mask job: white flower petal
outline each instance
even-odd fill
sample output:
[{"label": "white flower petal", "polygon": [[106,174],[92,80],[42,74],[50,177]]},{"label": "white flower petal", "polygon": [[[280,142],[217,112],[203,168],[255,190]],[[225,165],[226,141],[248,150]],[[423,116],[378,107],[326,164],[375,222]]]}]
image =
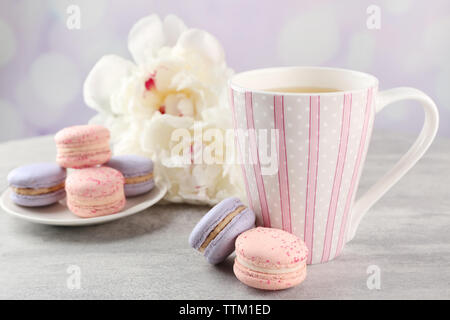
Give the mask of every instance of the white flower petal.
[{"label": "white flower petal", "polygon": [[110,130],[111,134],[111,142],[116,148],[116,145],[121,143],[124,139],[124,135],[130,132],[130,122],[124,117],[118,117],[109,113],[100,113],[92,118],[89,122],[89,124],[93,124],[100,125],[104,126]]},{"label": "white flower petal", "polygon": [[201,112],[201,118],[205,121],[207,121],[210,126],[220,128],[227,129],[232,128],[232,116],[231,112],[229,108],[215,107],[211,108],[205,109]]},{"label": "white flower petal", "polygon": [[138,65],[143,65],[156,54],[159,49],[165,45],[166,41],[163,24],[157,14],[153,14],[138,21],[132,28],[128,37],[128,48],[135,61]]},{"label": "white flower petal", "polygon": [[140,143],[140,137],[141,137],[144,125],[143,126],[143,121],[138,121],[130,119],[130,121],[127,128],[122,130],[120,133],[116,133],[121,136],[116,140],[118,140],[114,145],[114,154],[134,154],[146,156],[151,158],[153,155],[152,151],[142,149]]},{"label": "white flower petal", "polygon": [[105,113],[99,113],[89,120],[89,124],[96,125],[104,125],[108,118],[109,118],[109,114]]},{"label": "white flower petal", "polygon": [[193,103],[190,99],[184,98],[179,101],[177,106],[179,111],[181,115],[186,116],[193,117],[195,112]]},{"label": "white flower petal", "polygon": [[180,90],[189,89],[193,87],[196,87],[201,86],[200,80],[196,79],[195,75],[191,73],[184,70],[183,70],[173,75],[169,88],[174,89],[180,91]]},{"label": "white flower petal", "polygon": [[194,122],[192,118],[184,117],[180,117],[169,115],[157,115],[155,114],[152,119],[146,122],[142,132],[141,141],[142,148],[146,151],[153,151],[158,154],[164,150],[170,151],[172,134],[175,129],[182,128],[188,129],[192,126]]},{"label": "white flower petal", "polygon": [[164,101],[165,109],[166,113],[172,115],[177,115],[177,111],[178,111],[177,107],[178,103],[181,98],[180,95],[176,94],[171,94],[167,96]]},{"label": "white flower petal", "polygon": [[156,88],[161,91],[169,90],[174,89],[171,85],[172,79],[180,70],[183,70],[184,65],[182,60],[176,57],[166,57],[163,59],[158,59],[158,63],[155,69],[155,80]]},{"label": "white flower petal", "polygon": [[92,108],[101,112],[111,112],[110,99],[112,94],[120,88],[122,81],[135,71],[135,65],[131,62],[118,56],[112,55],[108,55],[102,57],[93,68],[86,79],[84,85],[83,92],[85,103]]},{"label": "white flower petal", "polygon": [[178,40],[176,47],[177,50],[184,50],[198,54],[203,58],[214,64],[223,64],[225,55],[222,47],[216,38],[209,33],[205,31],[196,29],[190,29],[182,34]]},{"label": "white flower petal", "polygon": [[170,94],[165,98],[164,103],[166,113],[171,115],[178,116],[183,116],[194,117],[194,106],[192,101],[183,93],[178,94]]},{"label": "white flower petal", "polygon": [[[226,129],[231,128],[231,117],[227,99],[227,81],[232,72],[225,64],[223,48],[214,37],[206,32],[187,28],[179,18],[169,15],[162,21],[155,14],[140,20],[129,33],[129,49],[138,66],[117,57],[103,58],[90,74],[85,85],[85,95],[87,103],[101,112],[90,122],[103,124],[111,130],[115,154],[141,154],[152,158],[155,164],[155,181],[165,180],[169,187],[165,200],[173,202],[182,202],[212,205],[227,197],[236,196],[243,198],[243,185],[240,166],[221,162],[225,159],[218,153],[210,154],[213,140],[203,140],[200,145],[192,143],[194,133],[211,129],[227,134]],[[196,163],[202,159],[207,162]],[[218,161],[211,164],[211,159]],[[198,153],[203,148],[204,153]]]},{"label": "white flower petal", "polygon": [[181,19],[174,15],[170,14],[171,15],[166,16],[164,20],[164,31],[166,39],[166,45],[169,46],[174,46],[182,33],[187,30],[187,28],[184,23]]}]

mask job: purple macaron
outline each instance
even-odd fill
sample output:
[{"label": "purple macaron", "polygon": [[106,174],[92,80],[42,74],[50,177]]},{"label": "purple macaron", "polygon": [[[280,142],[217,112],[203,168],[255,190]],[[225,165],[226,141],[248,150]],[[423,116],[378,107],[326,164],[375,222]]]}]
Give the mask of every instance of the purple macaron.
[{"label": "purple macaron", "polygon": [[199,222],[194,228],[190,235],[189,240],[190,245],[195,249],[201,252],[211,264],[217,264],[223,261],[234,251],[236,238],[242,233],[250,229],[254,228],[255,222],[255,216],[254,212],[245,206],[238,198],[232,197],[222,201],[212,208]]},{"label": "purple macaron", "polygon": [[121,172],[125,178],[125,186],[124,188],[126,197],[132,197],[144,194],[152,190],[155,185],[153,174],[154,165],[151,159],[142,156],[134,155],[121,155],[112,157],[110,161],[105,164],[105,166],[115,169]]},{"label": "purple macaron", "polygon": [[13,191],[11,194],[11,198],[13,202],[19,205],[29,207],[36,207],[47,206],[55,203],[62,199],[66,196],[65,188],[66,170],[62,168],[55,163],[37,163],[16,168],[8,174],[8,182]]}]

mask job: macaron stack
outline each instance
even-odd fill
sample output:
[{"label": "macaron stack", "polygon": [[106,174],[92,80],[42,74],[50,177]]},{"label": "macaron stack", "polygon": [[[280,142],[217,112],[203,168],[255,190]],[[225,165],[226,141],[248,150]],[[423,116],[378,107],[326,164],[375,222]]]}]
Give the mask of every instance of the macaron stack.
[{"label": "macaron stack", "polygon": [[[9,184],[13,191],[11,197],[14,203],[22,206],[33,207],[52,205],[66,197],[68,208],[76,215],[83,218],[95,217],[112,214],[119,212],[124,208],[127,196],[136,196],[149,192],[155,185],[153,177],[153,162],[148,158],[132,155],[115,157],[111,160],[112,154],[109,143],[110,133],[107,128],[97,125],[84,125],[65,128],[56,134],[55,139],[57,150],[57,156],[56,163],[42,163],[23,166],[12,171],[8,177]],[[67,177],[66,169],[75,169]]]},{"label": "macaron stack", "polygon": [[194,228],[189,237],[189,242],[192,247],[202,253],[210,264],[217,264],[223,262],[235,250],[236,256],[233,269],[236,276],[241,282],[251,287],[264,290],[277,290],[286,289],[300,284],[306,278],[306,262],[308,250],[304,242],[296,236],[280,229],[255,227],[255,213],[248,208],[237,198],[227,198],[207,212]]},{"label": "macaron stack", "polygon": [[110,136],[109,130],[104,127],[97,125],[83,125],[81,126],[75,126],[63,129],[56,134],[55,139],[57,150],[57,161],[59,165],[65,168],[77,169],[70,174],[66,181],[67,204],[69,209],[76,215],[83,218],[95,217],[117,213],[122,210],[126,203],[124,189],[124,178],[121,173],[113,169],[99,167],[109,161],[112,155],[109,144]]}]

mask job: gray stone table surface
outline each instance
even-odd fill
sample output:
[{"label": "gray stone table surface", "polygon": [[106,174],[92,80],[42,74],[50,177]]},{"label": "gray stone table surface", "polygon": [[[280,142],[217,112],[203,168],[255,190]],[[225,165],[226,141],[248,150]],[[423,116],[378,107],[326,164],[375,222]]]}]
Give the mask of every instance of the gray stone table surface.
[{"label": "gray stone table surface", "polygon": [[[438,138],[422,160],[370,210],[362,222],[354,240],[347,245],[342,255],[332,262],[309,267],[307,279],[299,287],[277,292],[260,291],[244,286],[234,276],[232,270],[233,256],[217,267],[209,265],[202,256],[189,247],[187,239],[193,226],[208,211],[208,207],[177,204],[158,205],[138,214],[106,224],[87,227],[57,227],[33,224],[10,216],[0,211],[0,298],[5,299],[275,299],[450,299],[450,140]],[[16,166],[31,162],[53,160],[56,154],[51,136],[0,143],[0,187],[3,191],[7,186],[6,177],[8,172]],[[365,190],[393,164],[411,143],[413,138],[386,134],[373,136],[360,187],[359,194]],[[380,290],[369,290],[367,284],[367,268],[373,265],[379,267],[381,284]],[[67,268],[72,265],[80,266],[81,274],[81,288],[70,290],[67,285],[69,274]]]}]

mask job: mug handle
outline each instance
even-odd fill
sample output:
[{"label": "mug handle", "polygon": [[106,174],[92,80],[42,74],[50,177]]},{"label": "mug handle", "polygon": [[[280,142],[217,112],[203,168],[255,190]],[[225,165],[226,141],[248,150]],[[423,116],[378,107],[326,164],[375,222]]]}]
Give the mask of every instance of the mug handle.
[{"label": "mug handle", "polygon": [[383,195],[409,171],[424,154],[434,139],[439,125],[439,115],[437,107],[430,97],[421,91],[413,88],[405,87],[401,87],[383,91],[379,93],[375,112],[379,112],[386,106],[392,103],[403,100],[415,100],[420,102],[424,110],[425,116],[423,127],[417,139],[407,152],[401,158],[390,171],[380,179],[362,196],[354,203],[350,225],[346,238],[346,242],[352,240],[355,234],[360,222],[365,214],[375,202],[379,200]]}]

